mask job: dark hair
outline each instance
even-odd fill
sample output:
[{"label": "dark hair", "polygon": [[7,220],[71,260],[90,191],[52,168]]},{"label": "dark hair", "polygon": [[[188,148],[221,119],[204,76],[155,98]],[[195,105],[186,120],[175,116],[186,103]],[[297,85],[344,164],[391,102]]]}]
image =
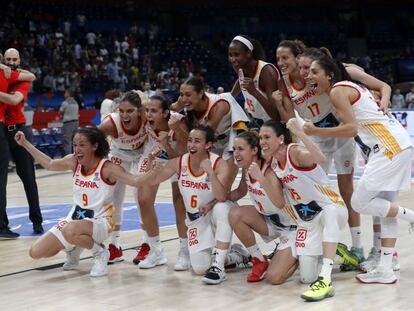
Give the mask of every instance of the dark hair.
[{"label": "dark hair", "polygon": [[[237,35],[249,40],[252,44],[253,46],[252,55],[255,60],[264,60],[265,58],[265,52],[263,47],[261,43],[257,40],[246,35]],[[237,42],[246,52],[251,50],[242,42],[237,40],[232,40],[232,42]]]},{"label": "dark hair", "polygon": [[213,143],[216,142],[216,139],[214,131],[211,127],[208,126],[198,125],[191,130],[196,130],[204,132],[205,134],[206,143],[211,142]]},{"label": "dark hair", "polygon": [[[198,93],[202,91],[203,91],[203,94],[202,99],[204,99],[206,95],[205,96],[204,89],[204,85],[201,79],[200,79],[196,77],[191,77],[187,79],[181,84],[189,85],[193,86],[196,92]],[[194,127],[196,122],[196,119],[193,113],[190,111],[185,110],[185,115],[189,125],[190,129]]]},{"label": "dark hair", "polygon": [[161,104],[162,111],[168,111],[168,114],[167,119],[169,119],[170,115],[170,107],[171,103],[169,99],[165,96],[161,95],[154,95],[150,97],[150,100],[156,100],[160,102]]},{"label": "dark hair", "polygon": [[287,144],[291,143],[292,141],[290,132],[287,128],[285,124],[283,124],[279,121],[273,120],[268,120],[261,126],[264,127],[264,126],[272,128],[276,135],[278,137],[282,135],[284,136],[284,143]]},{"label": "dark hair", "polygon": [[255,131],[246,131],[236,136],[236,138],[240,138],[245,140],[252,149],[257,148],[257,156],[260,160],[261,156],[261,154],[260,139],[258,133]]},{"label": "dark hair", "polygon": [[141,108],[142,106],[142,102],[140,97],[138,93],[134,91],[128,91],[122,96],[120,102],[128,101],[130,103],[137,108]]},{"label": "dark hair", "polygon": [[71,97],[75,97],[76,93],[76,92],[73,88],[69,88],[65,90],[68,94],[70,98]]},{"label": "dark hair", "polygon": [[324,55],[314,60],[322,67],[326,74],[331,76],[332,77],[331,84],[334,84],[340,81],[347,80],[352,80],[345,68],[341,62]]},{"label": "dark hair", "polygon": [[105,94],[105,98],[107,98],[113,100],[118,97],[120,96],[120,91],[116,89],[110,89],[112,90],[108,90]]},{"label": "dark hair", "polygon": [[313,60],[317,59],[318,58],[322,57],[325,55],[326,55],[321,49],[315,48],[307,48],[298,56],[303,57],[307,57]]},{"label": "dark hair", "polygon": [[93,145],[97,144],[98,146],[96,150],[95,151],[95,156],[96,156],[102,159],[108,155],[110,148],[105,136],[103,132],[97,128],[95,127],[91,127],[87,126],[89,127],[81,127],[75,130],[72,135],[72,142],[75,135],[78,134],[85,136],[87,138],[91,145]]},{"label": "dark hair", "polygon": [[296,57],[300,54],[306,49],[306,45],[302,41],[295,39],[297,40],[284,40],[279,43],[278,48],[289,48],[294,56]]}]

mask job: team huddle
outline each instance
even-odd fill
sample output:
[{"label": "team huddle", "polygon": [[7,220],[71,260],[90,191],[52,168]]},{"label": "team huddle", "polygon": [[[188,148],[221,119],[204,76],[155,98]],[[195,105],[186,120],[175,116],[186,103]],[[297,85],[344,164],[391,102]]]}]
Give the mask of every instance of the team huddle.
[{"label": "team huddle", "polygon": [[[252,266],[246,281],[255,283],[266,278],[271,284],[283,284],[298,268],[301,282],[310,284],[310,288],[300,296],[307,301],[317,301],[335,295],[331,279],[334,262],[344,270],[362,270],[355,278],[362,283],[394,283],[398,280],[394,272],[399,269],[395,246],[398,230],[397,218],[414,224],[414,212],[396,204],[399,191],[410,188],[412,147],[409,134],[387,111],[391,91],[388,85],[367,74],[359,66],[337,62],[326,48],[306,48],[301,42],[286,40],[279,43],[276,52],[277,67],[265,61],[260,43],[249,37],[240,34],[231,41],[228,49],[229,61],[239,77],[230,93],[215,94],[205,93],[202,81],[195,77],[188,78],[181,86],[179,99],[171,105],[166,97],[155,95],[148,99],[140,91],[129,91],[122,96],[116,110],[106,117],[98,127],[79,128],[73,134],[73,153],[61,159],[51,159],[31,145],[20,131],[16,135],[16,142],[23,147],[47,170],[73,170],[74,204],[68,215],[30,247],[30,256],[35,259],[53,256],[63,249],[67,255],[63,270],[71,270],[77,267],[83,249],[90,249],[95,257],[90,276],[102,276],[108,273],[108,264],[124,260],[120,240],[123,201],[127,184],[134,187],[144,239],[133,261],[143,270],[168,263],[160,241],[158,219],[154,207],[159,184],[170,179],[180,245],[174,271],[192,270],[207,284],[218,284],[226,280],[226,269],[243,265]],[[369,257],[365,258],[361,242],[360,214],[373,215],[374,238]],[[353,180],[357,144],[366,162],[364,171],[354,191]],[[258,234],[266,242],[278,240],[277,248],[271,256],[264,255],[255,239]],[[339,242],[340,231],[349,224],[352,241],[351,249]],[[327,174],[334,162],[339,192],[332,188]],[[234,98],[242,94],[245,101],[243,109]],[[243,205],[237,203],[248,194],[251,204]],[[243,245],[232,244],[233,232]],[[237,188],[232,186],[240,172],[241,177]],[[102,244],[109,239],[109,250]]]}]

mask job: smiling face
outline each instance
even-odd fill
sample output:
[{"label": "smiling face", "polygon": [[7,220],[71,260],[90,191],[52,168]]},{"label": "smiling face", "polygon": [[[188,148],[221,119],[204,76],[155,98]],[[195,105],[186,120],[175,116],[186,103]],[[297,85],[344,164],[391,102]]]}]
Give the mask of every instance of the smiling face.
[{"label": "smiling face", "polygon": [[187,144],[187,148],[189,153],[194,155],[198,155],[203,154],[209,150],[210,150],[211,146],[211,142],[206,143],[206,134],[204,131],[193,129],[189,134]]},{"label": "smiling face", "polygon": [[290,48],[286,47],[279,47],[276,52],[277,65],[284,74],[290,74],[294,72],[297,68],[297,60],[295,56],[292,52]]},{"label": "smiling face", "polygon": [[187,84],[182,84],[180,88],[180,96],[181,100],[184,105],[184,106],[188,111],[197,110],[201,102],[204,93],[203,91],[197,92],[194,87],[194,86]]},{"label": "smiling face", "polygon": [[238,137],[234,139],[233,152],[233,156],[235,160],[238,167],[241,168],[248,169],[251,163],[255,160],[257,160],[257,157],[258,149],[255,147],[252,148],[246,140],[242,138]]},{"label": "smiling face", "polygon": [[315,92],[319,95],[324,93],[328,93],[331,87],[332,75],[333,74],[327,74],[325,70],[321,67],[317,60],[313,61],[310,68],[310,72],[308,76],[308,78],[310,85],[314,88]]},{"label": "smiling face", "polygon": [[20,65],[20,58],[19,53],[17,50],[13,49],[10,49],[6,51],[4,55],[4,61],[5,65],[9,66],[11,69],[16,70]]},{"label": "smiling face", "polygon": [[125,130],[132,132],[136,131],[139,129],[139,125],[140,113],[139,109],[128,101],[127,100],[122,102],[119,105],[119,113],[122,125],[124,126]]},{"label": "smiling face", "polygon": [[275,156],[284,141],[284,137],[283,135],[277,136],[273,128],[266,126],[261,126],[259,134],[261,151],[264,158],[268,160],[273,156]]},{"label": "smiling face", "polygon": [[87,137],[87,136],[78,133],[74,135],[73,140],[73,153],[76,159],[80,164],[84,166],[88,164],[92,159],[96,158],[95,153],[97,149],[98,145],[96,144],[92,145]]},{"label": "smiling face", "polygon": [[163,120],[164,122],[167,116],[168,112],[169,111],[163,111],[161,101],[156,99],[151,99],[145,108],[146,112],[146,117],[152,127],[157,128]]},{"label": "smiling face", "polygon": [[240,42],[236,41],[232,41],[229,46],[228,51],[228,59],[234,70],[236,73],[241,67],[241,69],[245,69],[247,64],[251,57],[251,51],[247,50]]}]

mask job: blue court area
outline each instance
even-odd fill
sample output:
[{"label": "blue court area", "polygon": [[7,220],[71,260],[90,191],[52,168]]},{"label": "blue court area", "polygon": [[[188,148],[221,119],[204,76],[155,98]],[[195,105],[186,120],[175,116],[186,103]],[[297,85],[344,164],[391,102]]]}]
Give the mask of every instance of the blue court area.
[{"label": "blue court area", "polygon": [[[23,236],[34,236],[33,231],[32,224],[29,219],[29,207],[17,207],[7,209],[11,229]],[[49,204],[41,205],[41,209],[44,221],[43,222],[43,226],[46,232],[48,230],[61,219],[65,218],[70,209],[72,204],[63,203],[65,204]],[[135,203],[124,203],[123,208],[123,219],[122,230],[125,231],[140,229],[140,225],[137,208]],[[175,212],[172,203],[156,203],[156,210],[158,217],[160,227],[174,225],[175,223]]]}]

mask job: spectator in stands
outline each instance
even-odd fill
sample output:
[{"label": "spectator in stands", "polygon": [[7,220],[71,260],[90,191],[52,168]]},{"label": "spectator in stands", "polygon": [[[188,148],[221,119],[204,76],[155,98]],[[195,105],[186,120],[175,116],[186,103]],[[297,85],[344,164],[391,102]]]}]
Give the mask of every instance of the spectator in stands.
[{"label": "spectator in stands", "polygon": [[397,109],[406,108],[405,100],[403,95],[401,93],[400,89],[395,89],[394,93],[392,96],[392,108]]},{"label": "spectator in stands", "polygon": [[105,93],[105,99],[102,101],[100,109],[101,119],[102,120],[109,114],[113,112],[114,112],[114,99],[120,96],[120,92],[116,89],[111,89],[113,90],[110,90]]},{"label": "spectator in stands", "polygon": [[151,85],[149,81],[146,81],[144,85],[144,89],[143,93],[149,98],[153,96],[156,92],[152,90],[151,89]]},{"label": "spectator in stands", "polygon": [[[10,230],[6,210],[7,200],[6,191],[8,168],[8,147],[7,138],[5,132],[5,105],[0,102],[0,238],[16,238],[20,235]],[[8,87],[12,84],[18,81],[32,81],[36,78],[33,74],[22,72],[20,73],[13,71],[9,74],[3,70],[10,69],[4,65],[0,65],[0,93],[3,95],[8,95]],[[2,62],[3,58],[0,53],[0,63]]]},{"label": "spectator in stands", "polygon": [[75,92],[71,89],[67,89],[64,94],[65,100],[62,104],[59,111],[63,118],[63,124],[64,146],[64,150],[66,155],[72,153],[72,135],[74,131],[79,127],[79,107],[78,103],[75,99]]},{"label": "spectator in stands", "polygon": [[413,109],[414,107],[414,86],[412,86],[410,92],[407,93],[405,97],[405,102],[406,104],[408,109]]},{"label": "spectator in stands", "polygon": [[217,94],[221,94],[224,93],[224,88],[220,86],[217,88]]},{"label": "spectator in stands", "polygon": [[[43,234],[42,220],[43,221],[39,204],[39,200],[38,189],[36,181],[34,162],[32,156],[23,148],[17,144],[14,138],[17,131],[22,131],[26,137],[32,137],[31,129],[27,128],[25,116],[23,112],[24,104],[27,100],[28,92],[30,88],[30,82],[22,81],[9,86],[8,94],[0,94],[0,100],[8,105],[5,106],[5,121],[6,129],[5,133],[8,140],[9,149],[15,163],[17,174],[23,183],[29,207],[29,217],[33,224],[33,230],[35,234]],[[7,49],[4,55],[4,60],[5,64],[14,70],[19,70],[20,62],[20,57],[19,53],[15,48]],[[9,95],[7,97],[3,95]]]}]

